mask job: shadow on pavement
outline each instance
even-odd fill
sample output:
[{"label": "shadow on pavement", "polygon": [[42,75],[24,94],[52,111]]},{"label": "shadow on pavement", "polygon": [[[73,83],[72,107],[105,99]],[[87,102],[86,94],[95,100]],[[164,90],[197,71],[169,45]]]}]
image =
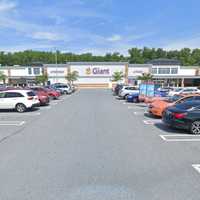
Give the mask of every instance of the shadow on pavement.
[{"label": "shadow on pavement", "polygon": [[166,133],[179,134],[187,134],[189,133],[185,130],[178,129],[174,128],[171,127],[166,125],[167,124],[161,123],[156,123],[153,125],[163,131],[168,132]]}]

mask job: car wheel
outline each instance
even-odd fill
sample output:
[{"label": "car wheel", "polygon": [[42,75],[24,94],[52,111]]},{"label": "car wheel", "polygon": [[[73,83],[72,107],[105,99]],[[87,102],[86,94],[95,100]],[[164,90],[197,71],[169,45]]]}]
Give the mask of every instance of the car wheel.
[{"label": "car wheel", "polygon": [[194,121],[191,125],[190,130],[192,134],[199,135],[200,133],[200,121]]},{"label": "car wheel", "polygon": [[27,108],[26,107],[24,104],[20,103],[16,105],[16,108],[17,112],[21,113],[25,112]]},{"label": "car wheel", "polygon": [[124,97],[125,100],[127,100],[129,94],[126,94]]}]

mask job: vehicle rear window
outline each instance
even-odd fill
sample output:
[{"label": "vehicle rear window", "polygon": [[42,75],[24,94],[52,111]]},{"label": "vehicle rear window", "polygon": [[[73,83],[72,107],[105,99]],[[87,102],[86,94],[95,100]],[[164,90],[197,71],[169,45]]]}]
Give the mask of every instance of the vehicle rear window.
[{"label": "vehicle rear window", "polygon": [[184,96],[179,95],[175,95],[173,96],[168,98],[167,101],[169,102],[173,102],[178,100],[182,98]]},{"label": "vehicle rear window", "polygon": [[35,96],[35,93],[32,91],[26,93],[28,94],[26,95],[31,96]]},{"label": "vehicle rear window", "polygon": [[6,92],[5,94],[5,98],[11,98],[20,97],[24,97],[21,93],[15,92]]}]

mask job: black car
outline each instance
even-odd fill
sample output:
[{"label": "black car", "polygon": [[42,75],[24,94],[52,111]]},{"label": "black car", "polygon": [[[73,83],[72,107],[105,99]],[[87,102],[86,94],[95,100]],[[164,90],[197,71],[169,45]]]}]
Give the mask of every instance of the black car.
[{"label": "black car", "polygon": [[200,134],[200,101],[188,101],[190,102],[181,103],[174,106],[168,108],[164,111],[163,115],[163,119],[162,119],[164,123],[172,127],[178,128],[179,129],[183,129],[187,130],[193,134]]}]

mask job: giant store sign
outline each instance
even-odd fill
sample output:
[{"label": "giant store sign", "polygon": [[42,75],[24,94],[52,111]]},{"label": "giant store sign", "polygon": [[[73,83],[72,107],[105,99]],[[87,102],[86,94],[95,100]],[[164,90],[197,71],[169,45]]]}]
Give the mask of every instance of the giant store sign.
[{"label": "giant store sign", "polygon": [[106,68],[102,69],[98,67],[93,67],[95,68],[88,67],[87,69],[86,67],[85,74],[88,75],[109,75],[110,73],[110,69]]}]

